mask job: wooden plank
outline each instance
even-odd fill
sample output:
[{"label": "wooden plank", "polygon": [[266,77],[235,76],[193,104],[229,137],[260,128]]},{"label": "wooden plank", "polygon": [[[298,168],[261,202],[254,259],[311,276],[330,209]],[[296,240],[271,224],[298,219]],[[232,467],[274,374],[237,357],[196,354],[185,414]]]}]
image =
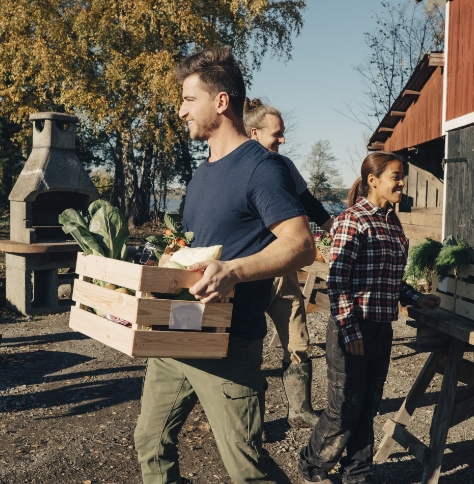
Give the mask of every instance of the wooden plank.
[{"label": "wooden plank", "polygon": [[398,212],[397,214],[402,225],[408,224],[429,227],[441,228],[442,224],[442,214],[434,214],[414,212]]},{"label": "wooden plank", "polygon": [[474,277],[474,264],[470,264],[462,268],[458,269],[457,274],[458,277],[462,279],[466,279],[470,277]]},{"label": "wooden plank", "polygon": [[452,414],[450,424],[450,428],[474,416],[474,388],[472,388],[467,391],[463,392],[462,395],[457,395]]},{"label": "wooden plank", "polygon": [[120,293],[85,281],[77,280],[74,285],[72,297],[72,300],[84,306],[100,310],[104,313],[113,315],[132,323],[137,323],[138,305],[139,299],[134,296]]},{"label": "wooden plank", "polygon": [[[456,292],[457,281],[454,275],[448,275],[444,281],[443,282],[444,285],[448,284],[447,285],[447,291],[441,291],[438,286],[436,289],[437,293],[450,293],[454,295]],[[436,280],[436,275],[435,277],[435,282]],[[439,285],[439,280],[438,283]]]},{"label": "wooden plank", "polygon": [[413,96],[417,97],[422,93],[419,91],[417,91],[405,89],[402,94],[402,97],[411,96]]},{"label": "wooden plank", "polygon": [[[168,325],[170,316],[172,300],[149,298],[140,298],[110,290],[84,281],[78,281],[74,286],[72,299],[84,305],[115,316],[131,323],[141,325]],[[205,305],[202,326],[207,327],[230,327],[233,304],[209,303]],[[201,304],[200,302],[180,301],[185,304]]]},{"label": "wooden plank", "polygon": [[427,236],[435,240],[441,241],[442,235],[442,227],[435,227],[418,225],[408,224],[404,224],[403,227],[405,234],[405,236],[411,240],[413,239],[420,240],[424,240]]},{"label": "wooden plank", "polygon": [[329,265],[322,262],[316,261],[314,263],[309,266],[304,267],[300,270],[307,272],[308,273],[313,273],[317,275],[320,279],[326,280],[329,270]]},{"label": "wooden plank", "polygon": [[138,357],[200,358],[224,358],[227,352],[229,333],[169,331],[137,331],[105,319],[76,307],[71,307],[70,327],[106,345],[131,356]]},{"label": "wooden plank", "polygon": [[430,452],[424,470],[422,478],[422,484],[436,484],[438,481],[443,457],[455,399],[459,368],[463,357],[465,342],[457,339],[453,338],[450,346],[445,373],[442,384],[437,407],[433,418],[431,430]]},{"label": "wooden plank", "polygon": [[304,299],[304,308],[306,311],[306,308],[309,302],[314,286],[317,277],[315,273],[308,273],[308,276],[302,292]]},{"label": "wooden plank", "polygon": [[433,294],[439,297],[440,297],[441,301],[439,307],[448,311],[453,311],[454,313],[455,303],[455,298],[454,296],[450,296],[435,289],[434,291],[433,289]]},{"label": "wooden plank", "polygon": [[203,272],[199,271],[193,272],[186,270],[175,269],[152,266],[144,266],[141,282],[139,288],[144,291],[167,293],[173,293],[179,288],[190,288],[202,278]]},{"label": "wooden plank", "polygon": [[438,190],[435,185],[431,181],[427,181],[427,199],[426,203],[427,207],[436,207],[441,204],[441,199],[442,195],[440,195]]},{"label": "wooden plank", "polygon": [[[468,361],[470,360],[463,359],[460,366],[458,377],[458,381],[470,386],[474,385],[474,362]],[[435,368],[437,373],[444,375],[445,370],[447,362],[447,355],[442,355],[440,354],[437,359]],[[465,350],[469,350],[468,346]]]},{"label": "wooden plank", "polygon": [[419,206],[426,207],[427,191],[427,181],[425,177],[419,174],[418,178],[417,187],[417,201],[416,206]]},{"label": "wooden plank", "polygon": [[390,419],[388,419],[383,428],[383,431],[395,441],[398,443],[417,459],[420,463],[424,464],[428,460],[429,452],[430,452],[429,448],[412,434],[406,430],[404,426]]},{"label": "wooden plank", "polygon": [[142,274],[142,270],[144,266],[122,261],[118,261],[104,257],[85,254],[81,252],[77,255],[76,269],[76,273],[84,275],[88,277],[131,289],[135,290],[139,290],[140,281]]},{"label": "wooden plank", "polygon": [[455,305],[455,311],[454,309],[455,314],[462,316],[469,319],[474,320],[474,303],[472,302],[466,301],[459,298],[456,298]]},{"label": "wooden plank", "polygon": [[433,184],[434,187],[442,192],[444,189],[444,183],[436,177],[436,176],[414,161],[410,159],[409,166],[409,171],[413,170],[417,172],[418,176],[423,178]]},{"label": "wooden plank", "polygon": [[431,215],[441,215],[443,214],[443,210],[442,206],[438,206],[436,207],[411,207],[411,213],[419,213]]},{"label": "wooden plank", "polygon": [[117,323],[112,322],[105,319],[78,307],[72,306],[70,316],[69,327],[86,335],[102,343],[128,355],[132,355],[133,340],[132,329],[128,328]]},{"label": "wooden plank", "polygon": [[316,304],[322,308],[323,309],[330,311],[330,301],[328,295],[319,291],[318,291],[316,295]]},{"label": "wooden plank", "polygon": [[9,240],[0,240],[0,252],[23,254],[45,253],[66,252],[78,252],[81,250],[79,245],[74,242],[46,243],[40,243],[30,244]]},{"label": "wooden plank", "polygon": [[[163,299],[139,299],[138,310],[137,323],[148,325],[152,324],[157,325],[165,325],[169,324],[171,305],[175,301]],[[203,327],[230,327],[232,314],[233,305],[229,303],[209,303],[205,305],[202,324]],[[181,303],[189,305],[200,305],[203,303],[188,301],[178,301]]]},{"label": "wooden plank", "polygon": [[[393,421],[405,427],[408,424],[411,417],[418,406],[425,392],[436,373],[436,369],[439,357],[436,353],[432,353],[427,360],[399,410]],[[382,440],[374,460],[380,462],[385,461],[391,453],[396,443],[391,434],[385,434]]]},{"label": "wooden plank", "polygon": [[89,277],[135,290],[147,292],[173,293],[179,288],[189,288],[202,278],[202,272],[192,272],[185,270],[158,267],[156,266],[145,266],[98,256],[90,255],[86,255],[79,253],[77,258],[76,271],[79,274],[83,274]]},{"label": "wooden plank", "polygon": [[229,338],[229,333],[199,332],[146,331],[137,331],[135,335],[133,354],[132,356],[139,357],[181,358],[214,359],[224,358],[227,354]]},{"label": "wooden plank", "polygon": [[451,335],[460,340],[474,345],[474,322],[463,317],[456,315],[451,312],[441,308],[433,309],[409,307],[408,309],[408,313],[410,317],[424,323],[434,327],[441,331]]},{"label": "wooden plank", "polygon": [[429,54],[429,58],[428,65],[431,66],[436,66],[443,67],[444,65],[444,53],[431,53]]}]

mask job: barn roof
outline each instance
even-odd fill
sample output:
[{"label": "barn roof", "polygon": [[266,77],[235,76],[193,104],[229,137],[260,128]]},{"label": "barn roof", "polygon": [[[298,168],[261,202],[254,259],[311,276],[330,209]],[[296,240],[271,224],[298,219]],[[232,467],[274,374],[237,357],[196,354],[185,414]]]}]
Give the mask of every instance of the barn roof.
[{"label": "barn roof", "polygon": [[391,135],[395,127],[405,116],[408,109],[418,98],[423,88],[437,68],[444,65],[444,54],[441,52],[432,52],[424,56],[417,66],[404,88],[378,126],[371,137],[368,146],[369,150],[376,150],[383,149],[386,141]]}]

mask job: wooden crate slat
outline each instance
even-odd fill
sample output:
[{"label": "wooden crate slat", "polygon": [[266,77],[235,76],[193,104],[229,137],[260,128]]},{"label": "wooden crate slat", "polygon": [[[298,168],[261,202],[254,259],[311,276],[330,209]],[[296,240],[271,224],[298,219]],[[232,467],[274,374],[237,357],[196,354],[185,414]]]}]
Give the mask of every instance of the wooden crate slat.
[{"label": "wooden crate slat", "polygon": [[[456,279],[453,274],[451,274],[444,280],[447,281],[448,287],[448,291],[446,291],[452,293],[453,295],[456,291]],[[445,294],[445,292],[439,290],[439,280],[436,274],[433,274],[433,279],[432,284],[433,288],[436,292],[440,292],[441,294]]]},{"label": "wooden crate slat", "polygon": [[[83,281],[76,281],[72,298],[76,302],[112,315],[134,324],[155,325],[168,325],[170,316],[172,300],[160,299],[139,298],[114,291]],[[210,303],[205,305],[203,320],[203,327],[229,327],[232,314],[232,304]],[[202,304],[198,302],[179,301],[190,304]]]},{"label": "wooden crate slat", "polygon": [[78,253],[76,268],[76,273],[88,277],[131,289],[136,290],[140,290],[140,283],[144,266],[124,261],[120,261],[100,256],[95,256],[91,254],[87,255],[83,253]]},{"label": "wooden crate slat", "polygon": [[229,333],[194,332],[150,331],[136,331],[135,338],[133,356],[140,357],[194,358],[224,358],[227,354]]},{"label": "wooden crate slat", "polygon": [[152,266],[143,266],[142,278],[140,283],[139,290],[149,292],[173,293],[179,288],[189,288],[191,287],[202,278],[203,273],[201,271],[195,272],[191,272],[187,270],[167,268]]},{"label": "wooden crate slat", "polygon": [[138,323],[137,319],[139,299],[131,295],[124,294],[98,286],[94,284],[79,280],[74,283],[72,299],[77,302],[84,305],[118,317],[132,323]]},{"label": "wooden crate slat", "polygon": [[[146,324],[165,325],[169,324],[170,315],[172,300],[158,299],[139,299],[137,322],[139,324]],[[230,323],[232,314],[232,304],[214,303],[209,303],[205,305],[202,327],[230,327]],[[187,304],[202,304],[198,302],[193,302],[179,301]]]},{"label": "wooden crate slat", "polygon": [[454,304],[455,300],[454,296],[450,296],[442,292],[441,292],[437,289],[435,289],[433,293],[441,299],[440,306],[438,306],[449,311],[454,311]]},{"label": "wooden crate slat", "polygon": [[126,354],[131,356],[133,344],[133,330],[119,324],[107,320],[92,313],[77,307],[71,307],[69,326],[73,329],[82,333],[102,343]]},{"label": "wooden crate slat", "polygon": [[470,276],[474,276],[474,264],[472,264],[465,266],[465,267],[458,270],[457,275],[460,278],[467,278]]},{"label": "wooden crate slat", "polygon": [[456,301],[455,310],[455,314],[471,319],[474,319],[474,303],[463,300],[457,297]]},{"label": "wooden crate slat", "polygon": [[224,358],[227,353],[229,334],[225,333],[213,333],[162,331],[137,331],[105,319],[77,307],[72,307],[69,326],[74,329],[104,344],[122,352],[130,356],[141,357],[197,358]]},{"label": "wooden crate slat", "polygon": [[459,296],[467,298],[474,300],[474,284],[461,280],[457,280],[456,291],[456,296]]}]

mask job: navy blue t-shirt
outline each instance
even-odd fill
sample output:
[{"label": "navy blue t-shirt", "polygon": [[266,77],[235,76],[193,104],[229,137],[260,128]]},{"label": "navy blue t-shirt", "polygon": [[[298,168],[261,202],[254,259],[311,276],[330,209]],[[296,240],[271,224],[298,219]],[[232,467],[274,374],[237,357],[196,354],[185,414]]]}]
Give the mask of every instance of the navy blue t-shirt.
[{"label": "navy blue t-shirt", "polygon": [[[267,150],[256,141],[247,141],[232,152],[215,162],[203,162],[197,169],[188,187],[183,216],[183,226],[185,230],[194,232],[193,247],[206,247],[216,245],[223,245],[221,260],[225,261],[252,255],[261,251],[276,238],[268,228],[274,223],[305,214],[295,189],[295,184],[287,166],[280,156]],[[262,338],[266,335],[266,323],[265,312],[269,305],[273,278],[236,284],[231,329],[231,333],[242,338],[252,340]]]}]

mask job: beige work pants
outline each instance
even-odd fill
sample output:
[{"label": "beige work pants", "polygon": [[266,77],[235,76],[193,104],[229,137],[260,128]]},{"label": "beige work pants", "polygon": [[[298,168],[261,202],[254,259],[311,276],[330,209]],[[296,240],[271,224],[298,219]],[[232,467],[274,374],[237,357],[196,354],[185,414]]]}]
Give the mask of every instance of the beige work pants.
[{"label": "beige work pants", "polygon": [[306,324],[306,315],[304,307],[304,302],[296,272],[287,275],[275,278],[272,290],[272,299],[267,312],[274,324],[281,342],[284,352],[283,361],[287,363],[306,363],[309,359],[307,353],[309,342],[309,336]]}]

